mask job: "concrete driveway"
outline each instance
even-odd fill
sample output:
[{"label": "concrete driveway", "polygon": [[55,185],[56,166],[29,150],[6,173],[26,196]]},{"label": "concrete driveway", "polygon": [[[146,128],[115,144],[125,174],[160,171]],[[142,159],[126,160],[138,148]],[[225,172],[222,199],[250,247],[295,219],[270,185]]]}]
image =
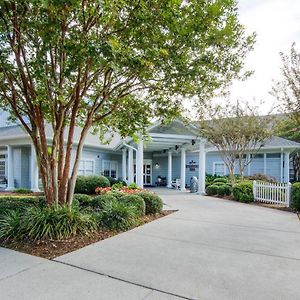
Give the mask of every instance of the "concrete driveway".
[{"label": "concrete driveway", "polygon": [[[169,209],[178,209],[178,212],[138,228],[49,261],[10,251],[0,249],[0,299],[145,299],[149,300],[160,299],[300,299],[299,279],[300,275],[300,223],[296,215],[291,213],[218,199],[162,189],[158,190]],[[14,263],[14,255],[18,260]]]}]

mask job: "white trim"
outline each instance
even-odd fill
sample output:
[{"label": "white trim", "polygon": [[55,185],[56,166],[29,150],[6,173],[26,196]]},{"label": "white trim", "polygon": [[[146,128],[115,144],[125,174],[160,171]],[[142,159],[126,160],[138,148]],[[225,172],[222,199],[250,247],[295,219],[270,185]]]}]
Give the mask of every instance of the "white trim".
[{"label": "white trim", "polygon": [[104,163],[109,163],[109,177],[113,177],[111,175],[111,163],[116,163],[116,177],[114,178],[118,179],[119,178],[118,175],[118,171],[119,165],[118,161],[114,160],[102,160],[102,173],[104,176]]},{"label": "white trim", "polygon": [[226,175],[226,166],[224,162],[225,161],[214,161],[213,164],[213,175],[215,175],[216,169],[216,164],[223,164],[224,171],[222,176]]}]

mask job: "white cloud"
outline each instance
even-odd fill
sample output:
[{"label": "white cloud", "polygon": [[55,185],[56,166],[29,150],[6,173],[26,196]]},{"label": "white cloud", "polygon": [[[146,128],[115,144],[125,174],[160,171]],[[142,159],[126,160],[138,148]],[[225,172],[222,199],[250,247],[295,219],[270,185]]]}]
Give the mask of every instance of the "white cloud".
[{"label": "white cloud", "polygon": [[300,1],[294,0],[240,0],[238,6],[239,6],[240,18],[241,23],[245,25],[247,33],[257,32],[257,40],[254,51],[249,54],[246,61],[246,68],[254,70],[254,74],[251,78],[244,82],[235,82],[231,89],[231,98],[234,102],[238,98],[242,100],[251,101],[255,98],[257,102],[262,100],[266,103],[261,107],[261,113],[267,113],[270,108],[277,100],[269,94],[272,87],[272,79],[280,79],[280,72],[281,62],[279,52],[288,52],[292,43],[296,42],[300,47]]}]

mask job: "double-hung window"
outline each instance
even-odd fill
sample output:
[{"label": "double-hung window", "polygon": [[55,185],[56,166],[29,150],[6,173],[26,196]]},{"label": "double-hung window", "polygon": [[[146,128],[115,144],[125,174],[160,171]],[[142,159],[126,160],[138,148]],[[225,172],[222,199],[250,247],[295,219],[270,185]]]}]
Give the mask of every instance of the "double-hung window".
[{"label": "double-hung window", "polygon": [[79,165],[78,174],[79,175],[87,176],[92,175],[95,173],[95,162],[92,160],[85,159],[81,160]]},{"label": "double-hung window", "polygon": [[226,175],[226,171],[225,164],[224,162],[214,162],[213,167],[213,174],[215,175],[222,176]]},{"label": "double-hung window", "polygon": [[104,160],[103,163],[103,175],[107,177],[118,178],[118,162],[116,161],[112,161]]}]

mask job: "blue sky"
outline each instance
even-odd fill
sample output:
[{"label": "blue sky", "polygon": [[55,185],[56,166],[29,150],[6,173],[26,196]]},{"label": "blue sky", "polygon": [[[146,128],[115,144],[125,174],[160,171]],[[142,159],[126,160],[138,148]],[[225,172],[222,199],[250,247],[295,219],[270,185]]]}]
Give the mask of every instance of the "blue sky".
[{"label": "blue sky", "polygon": [[296,42],[297,48],[300,49],[300,0],[239,0],[238,4],[241,23],[244,24],[248,33],[255,31],[257,34],[257,40],[254,51],[249,54],[246,61],[246,68],[254,70],[254,74],[251,78],[244,82],[238,82],[234,83],[231,89],[231,99],[235,102],[237,98],[243,101],[254,101],[258,104],[261,100],[265,102],[261,107],[261,114],[267,113],[272,105],[276,105],[276,99],[269,94],[272,86],[272,79],[279,79],[281,63],[279,52],[288,52],[292,43]]}]

